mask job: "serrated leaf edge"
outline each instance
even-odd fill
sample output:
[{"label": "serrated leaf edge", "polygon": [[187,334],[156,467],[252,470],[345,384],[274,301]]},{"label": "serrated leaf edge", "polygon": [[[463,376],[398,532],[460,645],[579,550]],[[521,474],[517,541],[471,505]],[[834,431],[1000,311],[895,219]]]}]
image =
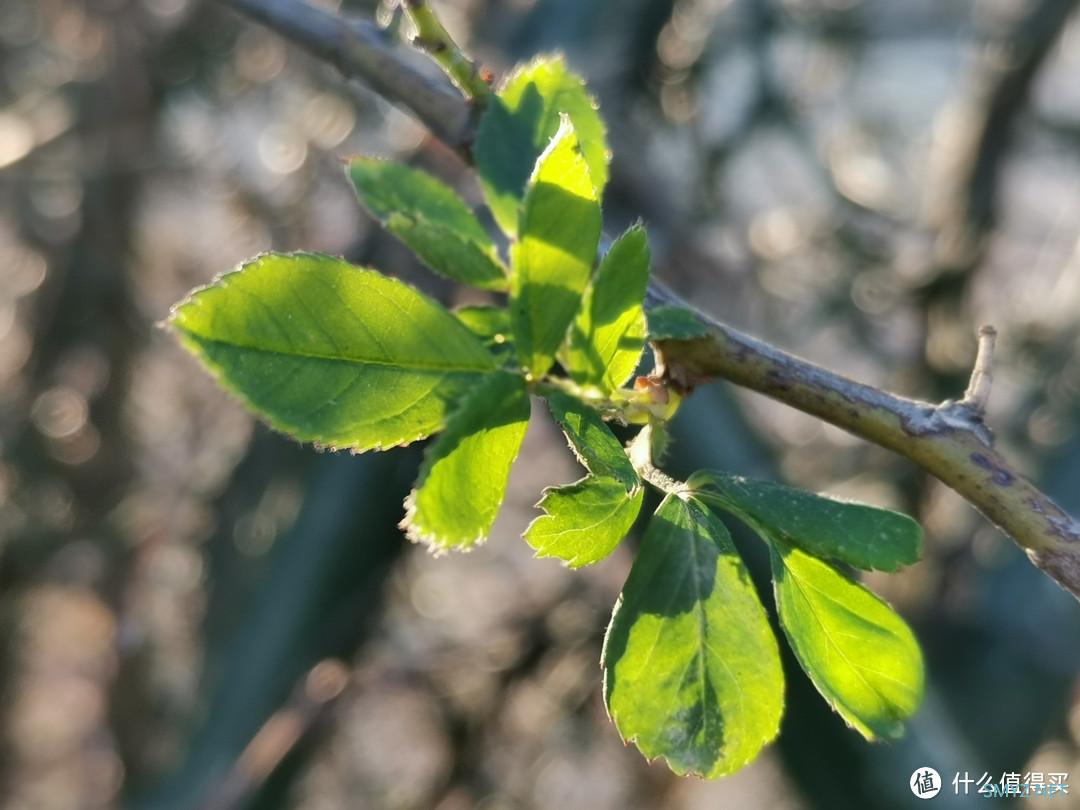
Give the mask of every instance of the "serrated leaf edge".
[{"label": "serrated leaf edge", "polygon": [[[202,361],[200,352],[188,344],[188,340],[197,335],[174,323],[175,317],[185,306],[199,306],[198,295],[213,288],[228,285],[228,278],[269,257],[326,259],[345,263],[362,272],[373,273],[384,278],[390,278],[376,270],[351,264],[344,257],[332,254],[309,251],[284,252],[276,251],[262,251],[244,260],[233,267],[217,274],[209,281],[190,290],[185,297],[171,306],[166,317],[154,325],[175,335],[184,347],[199,363],[200,368],[210,375],[217,385],[241,403],[247,412],[273,432],[301,445],[309,444],[319,452],[327,451],[335,453],[347,451],[352,455],[359,455],[370,451],[378,452],[407,446],[436,434],[439,430],[415,435],[403,434],[398,438],[366,445],[361,443],[327,444],[314,440],[299,439],[287,432],[276,427],[264,416],[247,395],[225,379],[222,372]],[[395,279],[429,302],[441,308],[441,304],[400,279]],[[494,364],[492,369],[461,370],[478,375],[495,371]]]},{"label": "serrated leaf edge", "polygon": [[[546,509],[545,502],[551,493],[584,485],[591,479],[607,477],[621,484],[623,483],[613,476],[600,476],[590,472],[577,480],[568,484],[547,486],[542,489],[540,499],[533,505],[533,509],[541,509],[544,513],[533,518],[522,534],[522,538],[534,551],[533,559],[555,559],[560,561],[563,567],[575,570],[582,568],[600,561],[599,559],[591,563],[574,564],[573,562],[555,554],[544,554],[528,540],[528,535],[538,523],[554,516]],[[634,498],[644,488],[640,482],[625,492],[628,498]],[[615,552],[613,548],[609,554]]]}]

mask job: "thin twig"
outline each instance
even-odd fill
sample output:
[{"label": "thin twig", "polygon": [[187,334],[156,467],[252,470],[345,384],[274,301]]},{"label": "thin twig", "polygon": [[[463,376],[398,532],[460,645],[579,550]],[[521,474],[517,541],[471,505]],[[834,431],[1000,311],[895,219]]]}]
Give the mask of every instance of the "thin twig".
[{"label": "thin twig", "polygon": [[[707,328],[703,337],[687,341],[659,341],[656,346],[671,385],[684,389],[720,378],[768,396],[908,458],[958,492],[1024,549],[1033,563],[1080,600],[1080,524],[1026,479],[993,447],[990,431],[982,424],[981,411],[962,401],[937,404],[908,399],[855,382],[700,314]],[[406,59],[379,38],[375,47],[370,37],[352,33],[362,29],[307,6],[299,0],[222,0],[230,6],[261,21],[284,36],[333,61],[347,75],[363,78],[389,99],[402,104],[448,144],[462,152],[472,139],[470,129],[444,125],[447,116],[456,122],[472,121],[469,102],[458,94],[452,102],[443,91],[434,91],[426,79],[421,84]],[[648,305],[687,305],[654,281],[649,288]],[[390,93],[381,90],[396,63],[401,72]]]},{"label": "thin twig", "polygon": [[247,17],[256,20],[335,67],[346,77],[360,80],[385,99],[410,111],[440,140],[459,151],[467,146],[475,125],[476,112],[453,86],[436,72],[428,73],[422,69],[427,63],[421,56],[396,45],[371,21],[346,19],[299,0],[222,0],[225,4]]},{"label": "thin twig", "polygon": [[425,0],[402,0],[405,11],[416,29],[413,45],[429,54],[468,98],[482,105],[491,94],[491,89],[474,62],[469,59],[453,39]]},{"label": "thin twig", "polygon": [[997,333],[995,328],[991,325],[984,325],[978,331],[978,345],[976,357],[968,387],[960,404],[968,408],[976,415],[980,417],[984,416],[992,385],[992,377],[995,345]]},{"label": "thin twig", "polygon": [[200,804],[201,810],[235,810],[249,805],[251,799],[270,777],[285,758],[315,732],[341,698],[348,684],[349,672],[342,663],[329,659],[319,663],[308,672],[297,686],[290,701],[270,717],[251,740],[229,772],[216,784],[210,788]]}]

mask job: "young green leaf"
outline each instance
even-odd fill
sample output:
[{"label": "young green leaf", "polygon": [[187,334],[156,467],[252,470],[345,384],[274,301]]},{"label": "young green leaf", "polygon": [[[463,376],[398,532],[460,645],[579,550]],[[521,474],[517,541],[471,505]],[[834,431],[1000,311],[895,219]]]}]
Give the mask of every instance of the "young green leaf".
[{"label": "young green leaf", "polygon": [[362,451],[412,442],[441,429],[451,404],[495,369],[494,359],[464,325],[436,302],[403,283],[329,256],[312,254],[264,254],[198,290],[174,308],[169,321],[181,340],[221,382],[274,428],[301,440]]},{"label": "young green leaf", "polygon": [[564,363],[575,381],[582,385],[594,386],[608,392],[620,388],[635,371],[642,352],[647,332],[645,313],[642,304],[648,283],[650,255],[645,229],[637,224],[616,240],[602,261],[596,274],[584,295],[581,307],[570,332]]},{"label": "young green leaf", "polygon": [[710,332],[706,323],[695,313],[683,307],[664,305],[647,310],[648,336],[649,341],[670,340],[690,340],[707,336]]},{"label": "young green leaf", "polygon": [[406,517],[401,526],[411,540],[424,542],[435,549],[465,549],[486,539],[503,500],[510,471],[526,431],[530,410],[528,396],[522,379],[516,375],[500,372],[491,375],[466,398],[460,409],[452,414],[443,433],[427,448],[417,485],[406,501]]},{"label": "young green leaf", "polygon": [[528,188],[521,220],[521,238],[512,248],[513,276],[511,290],[511,316],[517,352],[525,368],[536,378],[542,377],[549,368],[580,305],[581,296],[588,282],[596,254],[601,225],[601,214],[595,191],[572,124],[564,117],[562,126],[538,160]]},{"label": "young green leaf", "polygon": [[607,182],[609,156],[604,125],[594,100],[589,94],[581,78],[569,71],[562,56],[548,56],[539,58],[510,75],[496,96],[492,98],[480,123],[473,146],[473,156],[488,204],[498,224],[510,236],[516,236],[526,185],[538,157],[558,130],[561,112],[568,115],[577,131],[592,181],[599,199]]},{"label": "young green leaf", "polygon": [[892,571],[917,561],[921,555],[922,530],[917,522],[902,513],[859,503],[845,501],[770,482],[758,481],[716,471],[702,471],[692,476],[688,483],[699,498],[739,516],[754,527],[764,527],[770,532],[816,556],[839,561],[861,569]]},{"label": "young green leaf", "polygon": [[883,601],[824,562],[774,537],[770,543],[776,600],[781,623],[801,665],[819,691],[844,720],[871,741],[879,737],[891,739],[903,735],[904,723],[916,710],[921,702],[924,685],[923,663],[919,647],[908,625]]},{"label": "young green leaf", "polygon": [[349,172],[360,200],[370,212],[434,271],[453,280],[487,289],[505,290],[509,284],[506,271],[499,260],[490,236],[463,201],[447,186],[427,173],[393,161],[361,156],[350,161]]},{"label": "young green leaf", "polygon": [[597,562],[610,554],[631,529],[640,509],[643,498],[643,487],[639,486],[628,492],[621,480],[591,475],[573,484],[545,490],[542,500],[537,505],[547,513],[535,519],[526,530],[524,538],[536,551],[538,558],[555,557],[563,560],[570,568],[577,568]]},{"label": "young green leaf", "polygon": [[723,524],[699,503],[668,494],[654,516],[614,612],[605,641],[603,656],[605,701],[622,738],[633,741],[647,757],[663,756],[677,774],[693,773],[712,778],[731,773],[749,761],[777,734],[783,707],[783,678],[777,644],[756,592]]},{"label": "young green leaf", "polygon": [[490,307],[483,305],[460,307],[453,312],[460,322],[469,327],[471,333],[485,342],[489,347],[503,345],[510,342],[510,312],[500,307]]},{"label": "young green leaf", "polygon": [[595,476],[617,479],[628,492],[640,484],[640,480],[623,447],[597,412],[572,396],[555,391],[547,396],[548,407],[552,415],[560,425],[580,463]]}]

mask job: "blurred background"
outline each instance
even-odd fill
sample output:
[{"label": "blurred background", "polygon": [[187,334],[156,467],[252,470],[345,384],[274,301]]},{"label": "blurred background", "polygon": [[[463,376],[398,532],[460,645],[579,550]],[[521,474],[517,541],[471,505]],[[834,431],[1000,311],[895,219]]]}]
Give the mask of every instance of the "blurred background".
[{"label": "blurred background", "polygon": [[[951,795],[953,773],[1070,772],[1070,796],[1027,800],[1024,806],[1080,807],[1080,608],[961,500],[908,463],[773,402],[719,383],[694,393],[676,422],[673,473],[709,465],[908,510],[927,528],[926,560],[901,574],[866,578],[913,623],[929,662],[928,698],[901,743],[871,746],[843,727],[788,658],[788,708],[780,740],[741,773],[717,783],[675,778],[622,744],[602,709],[598,655],[607,617],[632,559],[632,544],[578,574],[538,560],[519,538],[543,486],[577,479],[576,463],[540,407],[491,542],[470,555],[434,558],[404,541],[396,527],[420,448],[357,458],[316,453],[253,423],[156,324],[185,292],[261,249],[321,249],[398,275],[456,304],[465,294],[433,279],[358,209],[339,160],[357,151],[397,157],[431,169],[478,203],[478,187],[458,160],[400,111],[212,0],[2,0],[0,22],[0,807],[12,810],[235,808],[886,808],[914,806],[909,774],[929,764],[946,777],[935,806],[968,807],[981,799]],[[611,237],[640,215],[649,225],[658,276],[708,313],[863,381],[929,400],[961,394],[981,323],[993,323],[1002,335],[989,419],[1006,451],[1072,513],[1080,512],[1080,19],[1075,0],[441,0],[446,25],[497,73],[539,51],[562,49],[599,95],[615,154],[604,227]],[[760,545],[741,531],[736,536],[767,591]],[[368,19],[387,10],[360,0],[324,6]]]}]

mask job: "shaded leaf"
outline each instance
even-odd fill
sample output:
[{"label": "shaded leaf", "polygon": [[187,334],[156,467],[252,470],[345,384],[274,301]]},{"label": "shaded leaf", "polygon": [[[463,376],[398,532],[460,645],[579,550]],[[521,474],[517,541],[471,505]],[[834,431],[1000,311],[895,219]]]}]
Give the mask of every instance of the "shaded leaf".
[{"label": "shaded leaf", "polygon": [[640,485],[640,480],[623,447],[597,412],[572,396],[556,392],[547,396],[548,407],[552,415],[562,428],[576,456],[582,465],[596,476],[614,478],[621,482],[627,491]]},{"label": "shaded leaf", "polygon": [[649,309],[647,313],[648,337],[649,341],[668,340],[689,340],[709,335],[709,327],[699,316],[690,310],[680,307],[666,305]]},{"label": "shaded leaf", "polygon": [[649,279],[650,253],[645,229],[637,224],[616,240],[602,261],[596,274],[584,295],[581,307],[571,329],[564,362],[574,380],[580,384],[594,386],[608,393],[622,386],[636,369],[643,349],[647,331],[645,313],[642,305]]},{"label": "shaded leaf", "polygon": [[509,286],[506,271],[499,260],[490,237],[468,206],[449,187],[426,172],[390,160],[363,157],[350,160],[349,173],[362,203],[376,217],[432,270],[453,280],[487,289],[504,290]]},{"label": "shaded leaf", "polygon": [[854,502],[845,501],[770,482],[755,480],[716,471],[703,471],[694,475],[688,483],[699,498],[734,513],[753,526],[760,527],[816,556],[832,559],[863,569],[892,571],[918,560],[921,554],[922,530],[919,524],[908,516],[894,511]]},{"label": "shaded leaf", "polygon": [[830,705],[867,739],[900,737],[906,720],[915,712],[921,702],[924,686],[924,671],[920,649],[909,627],[885,602],[826,563],[797,548],[774,538],[770,545],[776,598],[781,623],[803,669]]},{"label": "shaded leaf", "polygon": [[614,612],[605,642],[603,655],[605,698],[610,715],[625,740],[633,741],[648,758],[662,756],[677,774],[693,773],[712,778],[731,773],[750,761],[777,734],[783,707],[783,677],[776,641],[756,592],[723,524],[698,502],[667,495],[654,516]]},{"label": "shaded leaf", "polygon": [[609,156],[604,125],[596,105],[580,77],[569,71],[562,56],[545,56],[519,68],[507,78],[497,95],[492,98],[479,126],[473,146],[473,157],[489,207],[501,228],[510,236],[516,235],[527,182],[532,173],[535,162],[559,129],[561,112],[568,115],[577,132],[592,181],[599,199],[607,182]]},{"label": "shaded leaf", "polygon": [[406,498],[406,517],[401,525],[410,539],[423,542],[437,549],[467,548],[486,539],[503,500],[510,471],[526,432],[530,409],[528,396],[522,379],[515,375],[499,372],[492,375],[470,394],[449,420],[445,429],[426,450],[416,489]]},{"label": "shaded leaf", "polygon": [[434,272],[458,282],[485,289],[500,291],[509,288],[508,273],[496,257],[473,242],[461,239],[456,231],[419,220],[414,220],[395,214],[387,221],[387,228],[405,244]]},{"label": "shaded leaf", "polygon": [[588,282],[597,249],[601,224],[601,213],[587,167],[577,144],[577,137],[569,120],[563,117],[563,125],[539,159],[529,184],[521,220],[521,239],[512,248],[511,318],[517,353],[527,371],[538,379],[548,370],[580,305],[581,295]]},{"label": "shaded leaf", "polygon": [[569,567],[577,568],[597,562],[610,554],[631,529],[642,504],[644,489],[639,486],[628,493],[623,482],[612,478],[589,476],[573,484],[545,490],[542,500],[537,505],[547,513],[535,519],[526,530],[524,538],[536,551],[539,558],[556,557],[566,562]]},{"label": "shaded leaf", "polygon": [[184,345],[200,358],[218,380],[274,428],[304,441],[362,450],[408,443],[440,430],[454,402],[495,369],[494,359],[464,325],[436,302],[401,282],[328,256],[313,254],[264,254],[198,290],[174,308],[169,320]]}]

